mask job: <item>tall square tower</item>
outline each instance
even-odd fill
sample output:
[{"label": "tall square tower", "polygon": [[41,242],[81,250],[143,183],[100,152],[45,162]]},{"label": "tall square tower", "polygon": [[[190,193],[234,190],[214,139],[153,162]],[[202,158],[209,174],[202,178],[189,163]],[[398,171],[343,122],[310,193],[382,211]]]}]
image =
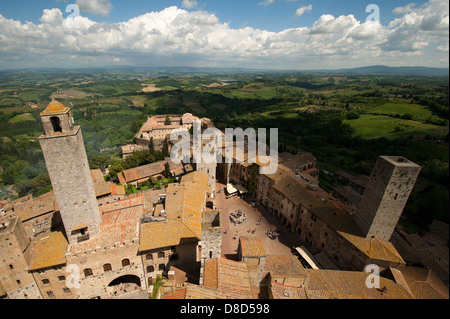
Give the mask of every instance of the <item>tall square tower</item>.
[{"label": "tall square tower", "polygon": [[355,221],[365,237],[370,238],[375,237],[387,241],[389,241],[397,223],[402,213],[422,167],[403,157],[391,156],[380,156],[377,161],[374,168],[355,217]]},{"label": "tall square tower", "polygon": [[80,127],[74,125],[70,109],[54,99],[41,114],[41,118],[45,132],[39,139],[48,171],[69,243],[77,243],[99,235],[100,216],[96,197]]}]

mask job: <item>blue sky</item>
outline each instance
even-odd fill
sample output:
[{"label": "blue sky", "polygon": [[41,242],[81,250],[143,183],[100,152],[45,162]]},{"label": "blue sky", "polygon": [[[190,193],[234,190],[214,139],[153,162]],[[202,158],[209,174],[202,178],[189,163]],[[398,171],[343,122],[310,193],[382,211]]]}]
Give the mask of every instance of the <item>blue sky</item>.
[{"label": "blue sky", "polygon": [[[52,65],[88,66],[111,63],[134,64],[213,66],[280,68],[332,68],[360,66],[371,64],[402,65],[448,66],[448,0],[411,1],[407,0],[239,0],[218,1],[214,0],[40,0],[0,1],[0,69],[22,65],[30,67]],[[366,23],[366,7],[372,3],[377,5],[380,11],[380,20],[378,25]],[[76,30],[67,26],[71,14],[66,12],[66,7],[71,4],[77,4],[81,11]]]},{"label": "blue sky", "polygon": [[[331,14],[335,16],[352,14],[359,20],[365,20],[369,14],[365,12],[367,6],[372,3],[377,4],[380,9],[381,24],[386,25],[399,15],[392,12],[395,8],[405,6],[413,1],[407,0],[326,0],[313,1],[297,0],[275,0],[271,5],[262,5],[263,0],[212,0],[204,1],[198,0],[196,8],[217,14],[221,22],[229,22],[231,27],[238,28],[245,25],[270,31],[280,31],[284,29],[302,26],[310,27],[323,14]],[[130,0],[126,1],[120,0],[111,0],[113,8],[107,16],[82,11],[81,15],[91,18],[98,22],[104,21],[110,23],[123,22],[142,14],[153,11],[160,11],[167,7],[174,6],[182,7],[182,0]],[[59,8],[67,17],[70,13],[64,13],[67,5],[76,3],[76,0],[14,0],[14,1],[0,1],[0,12],[4,17],[16,20],[38,23],[44,9]],[[313,4],[313,10],[298,18],[294,15],[298,8],[309,5]],[[413,2],[420,6],[427,1],[416,1]]]}]

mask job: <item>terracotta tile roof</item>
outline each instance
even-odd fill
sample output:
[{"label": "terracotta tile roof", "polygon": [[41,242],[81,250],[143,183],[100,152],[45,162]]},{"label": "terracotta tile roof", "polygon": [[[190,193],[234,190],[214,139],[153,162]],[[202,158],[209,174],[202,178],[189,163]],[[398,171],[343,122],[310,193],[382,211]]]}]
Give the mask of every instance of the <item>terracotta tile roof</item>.
[{"label": "terracotta tile roof", "polygon": [[331,228],[335,230],[340,235],[349,242],[356,248],[371,259],[390,261],[404,264],[405,262],[392,244],[392,243],[375,238],[375,239],[363,237],[361,232],[354,221],[353,217],[350,214],[331,205],[323,205],[321,206],[311,208],[311,212],[315,215]]},{"label": "terracotta tile roof", "polygon": [[[374,288],[367,288],[366,283],[368,273],[362,272],[343,271],[306,269],[309,276],[309,283],[303,288],[307,299],[411,299],[410,295],[402,286],[397,284],[393,281],[380,276],[380,289]],[[381,292],[385,287],[385,293]]]},{"label": "terracotta tile roof", "polygon": [[183,198],[183,187],[179,184],[169,184],[166,190],[165,211],[168,219],[178,220],[179,218],[181,221],[181,217]]},{"label": "terracotta tile roof", "polygon": [[286,175],[288,173],[291,171],[290,169],[281,164],[279,164],[278,167],[277,172],[273,174],[265,174],[263,175],[276,182],[277,182],[283,179]]},{"label": "terracotta tile roof", "polygon": [[187,288],[181,288],[172,293],[164,295],[164,299],[171,300],[181,300],[186,299],[186,292]]},{"label": "terracotta tile roof", "polygon": [[144,205],[144,195],[140,194],[135,196],[134,196],[118,201],[100,206],[99,205],[99,210],[101,214],[105,214],[111,212],[133,207],[142,206]]},{"label": "terracotta tile roof", "polygon": [[54,99],[52,99],[52,100],[48,105],[45,110],[40,114],[45,115],[47,115],[63,113],[67,112],[70,109],[62,104],[62,103],[57,101]]},{"label": "terracotta tile roof", "polygon": [[285,166],[292,170],[300,169],[309,164],[313,164],[316,160],[316,158],[310,153],[305,152],[301,152],[293,156],[282,163]]},{"label": "terracotta tile roof", "polygon": [[67,251],[68,243],[62,232],[54,232],[42,237],[35,238],[31,244],[30,257],[30,261],[29,270],[34,270],[65,264],[66,260],[65,255]]},{"label": "terracotta tile roof", "polygon": [[111,184],[109,183],[94,183],[94,190],[97,198],[98,197],[99,197],[111,194]]},{"label": "terracotta tile roof", "polygon": [[338,233],[347,240],[359,250],[367,256],[372,259],[376,260],[380,260],[394,262],[402,264],[405,264],[405,262],[392,244],[392,243],[375,238],[366,238],[358,236],[343,232]]},{"label": "terracotta tile roof", "polygon": [[128,207],[125,205],[118,210],[110,211],[101,215],[100,232],[100,236],[96,237],[84,242],[69,245],[69,252],[74,253],[78,251],[84,252],[88,249],[95,250],[98,246],[103,248],[108,245],[111,246],[117,243],[123,244],[127,240],[130,242],[139,237],[139,227],[140,219],[144,214],[144,209],[143,205]]},{"label": "terracotta tile roof", "polygon": [[415,297],[404,277],[400,270],[399,270],[395,268],[389,268],[390,271],[392,275],[394,281],[401,286],[408,292],[411,297]]},{"label": "terracotta tile roof", "polygon": [[[151,177],[164,173],[165,169],[164,164],[166,163],[159,162],[150,164],[130,169],[124,171],[120,174],[118,174],[119,179],[122,184],[128,183]],[[121,180],[121,176],[123,176],[123,180]]]},{"label": "terracotta tile roof", "polygon": [[306,299],[306,295],[305,294],[304,289],[300,289],[297,287],[290,286],[281,284],[277,282],[272,281],[270,284],[269,288],[272,294],[274,300],[275,299]]},{"label": "terracotta tile roof", "polygon": [[191,285],[186,286],[186,287],[176,290],[174,293],[165,295],[163,299],[189,299],[193,300],[204,299],[225,299],[225,296],[218,291],[213,289],[209,289],[201,286]]},{"label": "terracotta tile roof", "polygon": [[36,198],[23,201],[14,202],[13,205],[14,210],[17,216],[19,216],[23,222],[41,215],[55,211],[56,198],[53,191]]},{"label": "terracotta tile roof", "polygon": [[193,172],[193,173],[183,176],[181,183],[183,190],[182,212],[181,221],[199,238],[201,238],[202,222],[202,213],[206,196],[207,185],[208,181],[208,175],[200,172]]},{"label": "terracotta tile roof", "polygon": [[125,195],[126,193],[125,188],[124,186],[120,186],[114,183],[111,183],[111,194],[114,195]]},{"label": "terracotta tile roof", "polygon": [[216,289],[229,299],[252,299],[252,289],[249,277],[247,265],[246,263],[238,262],[222,258],[217,258],[206,261],[205,265],[204,280],[204,287],[212,289]]},{"label": "terracotta tile roof", "polygon": [[282,194],[297,206],[301,205],[307,209],[314,207],[319,206],[323,203],[316,198],[295,178],[291,176],[286,176],[278,182],[273,187]]},{"label": "terracotta tile roof", "polygon": [[176,286],[183,285],[187,282],[188,278],[186,272],[179,269],[179,268],[172,266],[170,266],[170,272],[173,272],[174,274],[174,281]]},{"label": "terracotta tile roof", "polygon": [[183,170],[183,164],[176,164],[171,161],[169,157],[161,161],[154,163],[129,169],[122,172],[117,175],[121,184],[139,181],[144,181],[149,178],[159,175],[164,175],[165,171],[165,167],[166,163],[169,163],[169,167],[171,171],[179,170]]},{"label": "terracotta tile roof", "polygon": [[270,255],[266,257],[265,267],[265,271],[270,273],[272,277],[282,277],[286,278],[301,277],[306,277],[307,273],[305,269],[300,262],[297,257],[291,255],[289,256],[285,255],[281,256],[274,255]]},{"label": "terracotta tile roof", "polygon": [[95,170],[90,170],[92,179],[94,184],[97,183],[105,183],[105,182],[102,171],[99,169],[93,169]]},{"label": "terracotta tile roof", "polygon": [[430,270],[424,268],[416,267],[402,267],[400,271],[413,294],[415,299],[449,299],[449,288]]},{"label": "terracotta tile roof", "polygon": [[245,257],[259,257],[266,256],[264,245],[264,241],[263,238],[259,237],[240,237],[239,240],[240,247],[242,256]]},{"label": "terracotta tile roof", "polygon": [[175,246],[186,243],[195,242],[199,240],[195,233],[194,233],[180,221],[167,220],[163,222],[156,222],[141,224],[139,251],[145,251],[165,247]]}]

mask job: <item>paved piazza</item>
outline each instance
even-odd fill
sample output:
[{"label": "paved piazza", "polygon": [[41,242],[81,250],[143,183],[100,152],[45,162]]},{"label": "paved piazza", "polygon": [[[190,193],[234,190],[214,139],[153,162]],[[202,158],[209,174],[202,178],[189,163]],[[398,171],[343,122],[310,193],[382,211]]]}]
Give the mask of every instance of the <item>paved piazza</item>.
[{"label": "paved piazza", "polygon": [[[222,243],[222,254],[231,259],[235,258],[236,254],[240,236],[256,236],[264,238],[265,247],[267,255],[290,255],[292,246],[299,246],[301,242],[298,235],[287,232],[279,220],[270,214],[262,205],[258,205],[256,208],[251,205],[251,201],[255,199],[250,195],[246,195],[243,200],[240,196],[235,196],[227,199],[224,191],[225,185],[220,183],[216,183],[216,207],[222,212],[221,216],[223,232]],[[247,222],[235,225],[230,220],[230,214],[235,211],[240,210],[247,216]],[[278,229],[284,231],[281,235],[272,241],[266,234],[269,229]],[[258,225],[259,219],[262,222]],[[252,235],[252,230],[256,231]],[[236,239],[232,238],[237,235]],[[217,193],[218,189],[221,193]]]}]

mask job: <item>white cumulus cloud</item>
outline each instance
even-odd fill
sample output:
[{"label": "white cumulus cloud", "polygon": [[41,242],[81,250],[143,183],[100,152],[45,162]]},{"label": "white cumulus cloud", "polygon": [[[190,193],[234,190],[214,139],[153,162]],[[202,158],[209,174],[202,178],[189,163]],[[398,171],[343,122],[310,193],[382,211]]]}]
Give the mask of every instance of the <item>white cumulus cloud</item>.
[{"label": "white cumulus cloud", "polygon": [[401,15],[387,26],[371,21],[365,22],[359,21],[352,15],[335,16],[324,14],[310,27],[300,27],[274,32],[249,27],[231,28],[229,24],[220,21],[216,14],[198,10],[188,10],[172,7],[156,12],[150,12],[119,23],[99,23],[82,16],[77,17],[72,21],[65,19],[59,9],[45,9],[39,23],[24,22],[5,18],[0,13],[0,69],[26,67],[59,66],[84,67],[110,65],[117,63],[142,66],[175,65],[300,69],[335,68],[379,64],[396,65],[409,65],[448,66],[448,5],[446,1],[431,0],[425,4]]},{"label": "white cumulus cloud", "polygon": [[307,5],[309,6],[305,6],[300,8],[296,10],[295,15],[296,17],[300,17],[301,16],[305,13],[312,10],[312,4]]}]

